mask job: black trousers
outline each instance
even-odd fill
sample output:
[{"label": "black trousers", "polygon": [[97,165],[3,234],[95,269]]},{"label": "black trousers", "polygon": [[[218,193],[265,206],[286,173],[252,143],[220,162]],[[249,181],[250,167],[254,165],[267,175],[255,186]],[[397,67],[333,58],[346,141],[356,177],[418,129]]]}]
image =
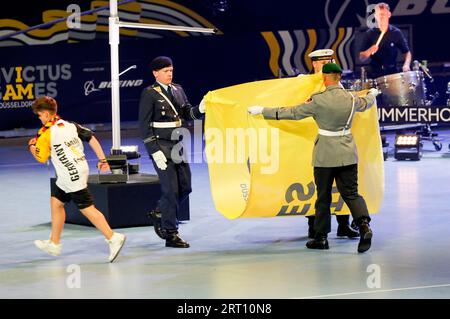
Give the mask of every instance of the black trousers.
[{"label": "black trousers", "polygon": [[[350,220],[349,215],[335,215],[338,225],[340,225],[345,226],[350,224]],[[314,214],[310,216],[307,216],[308,220],[308,224],[309,226],[314,228],[315,218]]]},{"label": "black trousers", "polygon": [[161,213],[161,220],[162,228],[169,231],[178,229],[177,213],[182,202],[187,199],[192,190],[191,185],[191,171],[188,163],[183,162],[178,164],[174,163],[171,159],[167,159],[167,168],[164,170],[159,169],[150,155],[150,157],[160,180],[161,188],[161,197],[158,203],[158,207]]},{"label": "black trousers", "polygon": [[330,207],[332,200],[332,186],[335,179],[337,189],[350,210],[353,218],[356,222],[358,226],[364,218],[370,221],[368,210],[364,198],[358,194],[358,186],[357,181],[358,179],[357,164],[339,167],[314,167],[314,175],[317,192],[317,199],[315,205],[316,215],[314,229],[318,236],[326,236],[331,230],[331,214]]}]

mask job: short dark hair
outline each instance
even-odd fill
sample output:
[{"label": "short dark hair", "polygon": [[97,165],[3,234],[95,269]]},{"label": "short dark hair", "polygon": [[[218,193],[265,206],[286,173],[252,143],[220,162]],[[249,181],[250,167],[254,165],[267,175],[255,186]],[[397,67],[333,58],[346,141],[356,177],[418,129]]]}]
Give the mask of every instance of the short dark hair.
[{"label": "short dark hair", "polygon": [[334,81],[340,81],[340,80],[342,76],[342,74],[340,73],[323,73],[323,76],[325,76],[332,79]]},{"label": "short dark hair", "polygon": [[48,96],[44,96],[39,98],[38,98],[33,102],[32,107],[33,112],[36,114],[41,111],[47,110],[48,111],[52,114],[58,113],[57,112],[57,108],[58,108],[56,100],[53,98]]},{"label": "short dark hair", "polygon": [[382,2],[375,5],[376,10],[377,9],[388,9],[386,10],[390,11],[390,6],[386,3]]}]

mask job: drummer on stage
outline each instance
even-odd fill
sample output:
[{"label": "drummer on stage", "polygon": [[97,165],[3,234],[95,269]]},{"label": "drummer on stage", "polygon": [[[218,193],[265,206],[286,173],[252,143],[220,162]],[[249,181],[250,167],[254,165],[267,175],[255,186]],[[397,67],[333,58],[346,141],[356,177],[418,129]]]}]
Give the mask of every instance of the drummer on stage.
[{"label": "drummer on stage", "polygon": [[389,5],[385,3],[378,3],[375,7],[375,17],[378,27],[367,30],[363,37],[359,54],[360,61],[364,62],[370,59],[369,69],[367,74],[369,78],[376,78],[381,76],[400,72],[397,67],[397,59],[398,49],[403,54],[404,60],[402,71],[405,72],[410,71],[410,67],[412,56],[407,42],[401,30],[394,26],[389,24],[389,20],[391,16]]}]

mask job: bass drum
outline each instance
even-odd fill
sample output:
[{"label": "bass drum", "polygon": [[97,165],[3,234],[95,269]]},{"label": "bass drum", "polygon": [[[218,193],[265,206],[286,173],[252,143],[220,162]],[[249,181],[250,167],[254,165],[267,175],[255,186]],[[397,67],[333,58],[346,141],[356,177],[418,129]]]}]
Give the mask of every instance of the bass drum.
[{"label": "bass drum", "polygon": [[426,90],[423,73],[418,71],[408,71],[384,76],[377,78],[376,81],[377,88],[381,91],[381,106],[416,106],[425,105],[426,99]]}]

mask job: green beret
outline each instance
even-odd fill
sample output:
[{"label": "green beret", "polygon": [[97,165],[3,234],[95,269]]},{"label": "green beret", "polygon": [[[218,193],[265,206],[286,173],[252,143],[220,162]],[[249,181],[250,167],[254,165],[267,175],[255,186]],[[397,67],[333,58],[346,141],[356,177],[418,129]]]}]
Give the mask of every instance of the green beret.
[{"label": "green beret", "polygon": [[341,68],[338,64],[334,63],[328,63],[324,65],[322,69],[322,73],[342,73],[342,69]]}]

